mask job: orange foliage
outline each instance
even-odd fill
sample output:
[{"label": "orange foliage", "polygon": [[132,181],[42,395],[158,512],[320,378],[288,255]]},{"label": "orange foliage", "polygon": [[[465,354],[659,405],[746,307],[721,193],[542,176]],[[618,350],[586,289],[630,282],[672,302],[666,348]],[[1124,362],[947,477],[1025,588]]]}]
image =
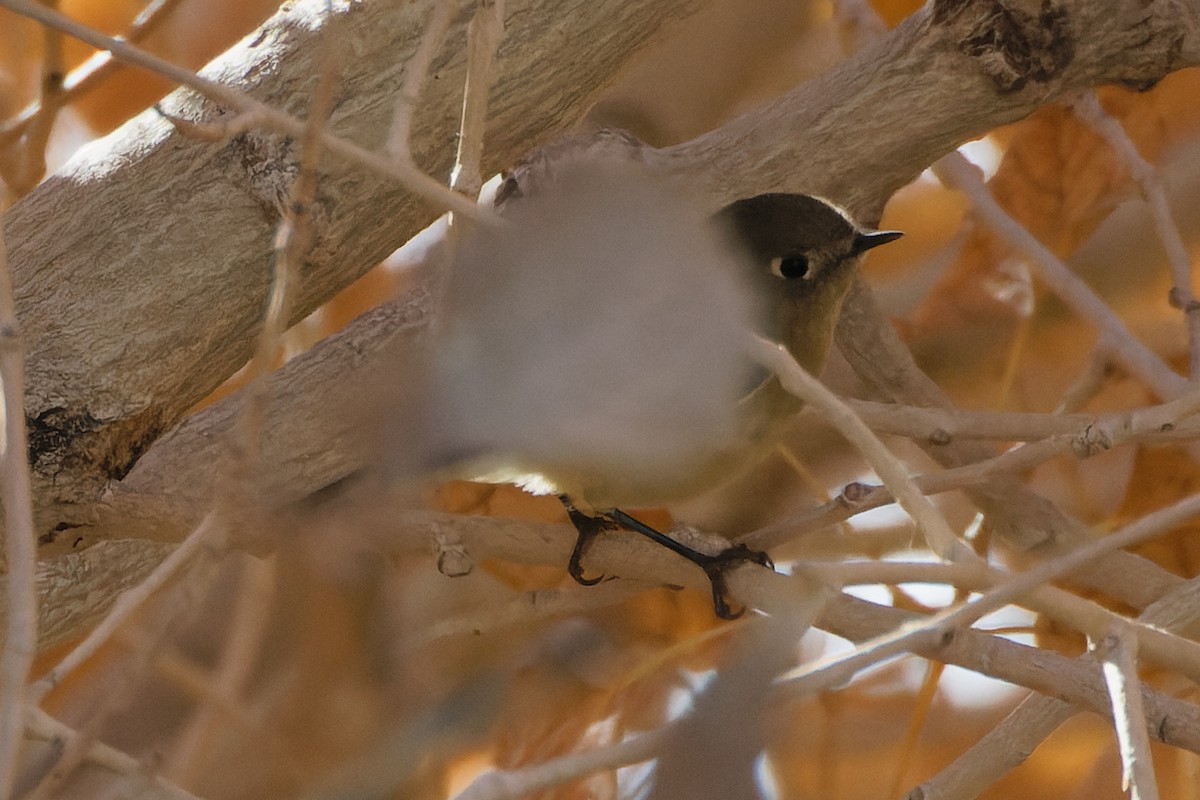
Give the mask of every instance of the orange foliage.
[{"label": "orange foliage", "polygon": [[[1062,258],[1069,258],[1121,201],[1138,194],[1122,162],[1096,132],[1064,106],[1048,106],[997,136],[1007,141],[1003,160],[988,184],[998,201],[1013,217]],[[968,222],[967,233],[955,260],[907,323],[914,348],[932,347],[943,336],[961,340],[966,333],[973,346],[996,347],[1012,342],[1019,324],[1030,314],[1022,284],[1024,276],[1012,261],[1014,255],[986,228]],[[1149,91],[1140,93],[1109,87],[1100,91],[1103,107],[1120,123],[1144,157],[1154,164],[1179,144],[1193,138],[1200,127],[1200,117],[1190,99],[1200,87],[1200,71],[1186,70],[1173,74]]]},{"label": "orange foliage", "polygon": [[[601,610],[559,619],[534,618],[475,632],[462,621],[506,605],[520,592],[569,585],[562,567],[488,563],[468,577],[450,580],[416,558],[384,564],[356,549],[358,530],[342,536],[287,531],[262,601],[272,617],[258,670],[241,687],[259,706],[218,695],[213,676],[237,615],[227,607],[246,580],[245,556],[203,567],[209,593],[175,595],[175,604],[194,613],[174,629],[166,612],[138,619],[138,628],[49,697],[48,711],[82,715],[116,673],[140,690],[118,698],[122,714],[104,735],[135,731],[155,760],[179,745],[195,704],[218,709],[192,767],[187,788],[214,797],[286,796],[345,779],[345,767],[366,760],[372,770],[406,769],[398,797],[439,797],[474,768],[526,766],[620,740],[627,733],[658,728],[691,680],[716,670],[739,626],[717,622],[704,592],[649,588]],[[866,279],[892,300],[897,323],[924,367],[964,406],[1053,409],[1091,354],[1095,332],[1030,285],[1016,258],[985,229],[962,198],[924,179],[897,194],[883,224],[907,231],[905,240],[871,257]],[[879,798],[896,782],[905,787],[935,773],[994,728],[1012,699],[975,707],[939,694],[919,707],[916,688],[923,673],[901,662],[802,701],[785,700],[770,709],[770,767],[781,797]],[[1063,107],[1049,107],[991,136],[1004,153],[990,187],[1007,211],[1064,259],[1074,255],[1120,203],[1136,193],[1125,168],[1096,133]],[[1139,447],[1125,462],[1064,456],[1019,477],[1062,508],[1099,527],[1115,527],[1198,491],[1200,471],[1189,447]],[[1072,719],[983,796],[989,798],[1067,797],[1119,798],[1109,726],[1094,717]],[[1145,93],[1105,88],[1100,98],[1147,159],[1158,165],[1200,131],[1199,72],[1185,70]],[[184,0],[143,44],[169,60],[196,68],[250,30],[278,3]],[[564,510],[554,497],[535,497],[510,486],[452,482],[434,488],[426,502],[439,510],[563,524]],[[1140,263],[1090,277],[1140,332],[1178,329],[1180,314],[1165,304],[1167,278]],[[0,118],[17,112],[34,98],[41,49],[36,28],[0,10]],[[124,67],[72,107],[97,131],[108,131],[170,88],[154,76]],[[317,327],[324,336],[395,292],[396,277],[377,268],[325,306]],[[1185,578],[1200,574],[1199,529],[1192,524],[1136,551]],[[711,123],[715,109],[737,108],[746,96],[709,100],[700,88],[678,113],[647,124],[665,138]],[[111,34],[125,31],[144,3],[64,0],[63,11]],[[1129,408],[1149,402],[1141,386],[1116,375],[1093,394],[1086,409]],[[560,799],[617,796],[615,774],[607,772],[531,796]],[[132,665],[127,653],[157,634],[191,671]],[[1084,646],[1079,634],[1038,619],[1038,645],[1074,655]],[[776,42],[781,52],[722,53],[747,70],[795,55]],[[872,0],[889,27],[922,5],[916,0]],[[915,718],[927,713],[914,753],[906,758],[899,747]],[[1186,776],[1195,756],[1159,749],[1156,759],[1178,758],[1178,775]],[[662,530],[671,527],[672,516],[661,508],[637,515]],[[762,77],[746,94],[795,78],[783,72]],[[90,52],[73,41],[67,49],[68,66],[79,65]],[[932,604],[896,591],[897,604],[922,610]],[[1187,777],[1162,780],[1188,798]],[[948,263],[934,281],[928,267],[943,256]],[[824,645],[805,640],[806,659]],[[454,634],[436,633],[442,624],[463,626]],[[239,386],[232,381],[207,403]],[[746,28],[770,30],[774,19]]]}]

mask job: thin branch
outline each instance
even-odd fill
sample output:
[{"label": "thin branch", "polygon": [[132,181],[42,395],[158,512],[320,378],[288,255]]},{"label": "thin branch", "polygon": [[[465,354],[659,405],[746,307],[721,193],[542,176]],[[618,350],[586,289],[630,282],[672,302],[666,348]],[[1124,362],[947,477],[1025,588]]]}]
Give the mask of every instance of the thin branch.
[{"label": "thin branch", "polygon": [[468,27],[468,60],[459,139],[454,168],[451,172],[450,185],[454,190],[472,197],[478,194],[483,182],[481,166],[487,119],[486,114],[493,65],[497,51],[504,37],[505,0],[478,0],[476,11]]},{"label": "thin branch", "polygon": [[[311,211],[318,187],[318,169],[323,149],[323,136],[335,102],[340,70],[340,45],[328,30],[321,41],[320,73],[301,143],[298,173],[290,188],[285,212],[276,235],[273,276],[257,350],[250,366],[250,381],[246,389],[246,399],[230,435],[230,442],[236,454],[235,467],[218,490],[218,506],[232,503],[236,512],[248,513],[256,504],[247,500],[247,494],[256,499],[258,494],[250,489],[261,466],[263,425],[269,393],[267,378],[281,349],[282,338],[288,323],[301,261],[313,239]],[[257,616],[247,609],[240,615],[246,622],[240,627],[248,636],[238,637],[238,647],[229,649],[220,669],[222,684],[236,694],[252,662],[252,655],[260,644],[266,618],[259,607]],[[200,714],[185,734],[182,748],[176,752],[177,764],[186,764],[193,755],[202,735],[212,724],[212,712]],[[260,595],[243,589],[245,597],[258,601]],[[260,571],[250,572],[261,581],[265,579]]]},{"label": "thin branch", "polygon": [[[916,364],[911,353],[861,282],[852,289],[843,307],[843,313],[836,332],[837,344],[858,375],[872,391],[886,398],[937,407],[952,406],[948,397]],[[1007,544],[1022,551],[1035,549],[1044,555],[1065,552],[1095,538],[1090,528],[1015,478],[1005,476],[980,486],[967,487],[964,492],[988,518],[991,532]],[[1098,561],[1077,574],[1077,580],[1141,609],[1182,583],[1181,579],[1145,558],[1120,551]],[[995,451],[983,444],[967,441],[952,442],[947,445],[926,445],[925,450],[936,462],[949,466],[973,463],[993,457]]]},{"label": "thin branch", "polygon": [[[1049,584],[1034,588],[1025,596],[1013,602],[1095,639],[1102,638],[1116,625],[1121,625],[1133,635],[1147,659],[1162,667],[1176,671],[1192,680],[1200,682],[1200,643],[1165,631],[1159,626],[1146,622],[1130,620],[1094,602]],[[798,568],[812,570],[832,585],[857,585],[877,583],[891,586],[918,582],[950,585],[959,590],[977,591],[1002,587],[1015,578],[1012,573],[984,564],[953,564],[865,561],[834,564],[803,562]]]},{"label": "thin branch", "polygon": [[[211,668],[199,664],[177,648],[168,646],[161,649],[153,665],[155,677],[171,684],[186,697],[219,720],[221,730],[226,733],[235,730],[265,743],[267,738],[274,735],[263,723],[245,701],[226,692],[220,682],[223,676],[214,674]],[[252,641],[258,620],[253,620],[251,626],[238,631],[231,630],[231,638],[236,639],[235,650],[245,644],[252,649],[258,646]],[[135,631],[126,631],[121,637],[130,650],[148,643],[147,637]],[[239,611],[246,608],[256,599],[266,599],[252,591],[244,602],[239,594]],[[269,618],[270,607],[256,610]],[[232,660],[223,662],[233,667]],[[165,773],[175,775],[168,768]],[[239,663],[237,672],[243,668]]]},{"label": "thin branch", "polygon": [[[959,629],[938,637],[915,637],[912,642],[916,655],[954,665],[1013,684],[1063,699],[1080,708],[1110,718],[1111,708],[1099,666],[1090,659],[1071,658],[972,629]],[[818,624],[822,629],[851,640],[861,642],[901,628],[917,627],[924,619],[919,614],[876,604],[841,594],[831,602]],[[1147,711],[1147,731],[1158,741],[1200,753],[1200,707],[1172,697],[1161,691],[1143,685],[1142,692]],[[825,676],[814,675],[812,679],[826,685]],[[813,685],[806,682],[793,688],[808,690]],[[783,690],[790,693],[793,687],[785,685]]]},{"label": "thin branch", "polygon": [[[40,5],[34,0],[0,0],[0,6],[64,32],[99,49],[109,51],[117,58],[194,90],[214,101],[227,106],[239,112],[253,114],[268,128],[299,139],[304,137],[305,123],[262,102],[241,91],[204,78],[189,70],[170,63],[124,41],[104,35]],[[375,153],[326,131],[321,134],[321,143],[331,151],[362,167],[393,178],[407,189],[446,210],[453,211],[481,224],[493,224],[496,218],[487,210],[451,191],[442,184],[419,170],[409,161],[401,161]]]},{"label": "thin branch", "polygon": [[[1192,391],[1175,400],[1154,406],[1095,417],[1076,415],[1061,418],[1065,428],[1069,420],[1078,419],[1082,424],[1071,433],[1063,432],[970,464],[915,476],[913,480],[924,495],[982,486],[1000,476],[1017,474],[1058,455],[1070,452],[1081,458],[1128,443],[1193,437],[1190,427],[1177,425],[1200,410],[1200,392]],[[1019,439],[1058,429],[1054,415],[1028,415],[1005,412],[980,412],[874,403],[847,399],[847,404],[873,427],[884,432],[918,436],[941,447],[957,440],[968,439],[967,430],[975,424],[990,436]],[[894,501],[891,493],[884,487],[856,483],[847,486],[839,496],[822,505],[761,528],[740,540],[750,546],[770,549],[810,531],[819,530]],[[894,418],[888,411],[895,408]]]},{"label": "thin branch", "polygon": [[62,682],[64,678],[92,657],[145,601],[163,586],[204,547],[211,544],[210,540],[225,535],[224,524],[215,513],[210,513],[174,551],[140,583],[120,596],[102,622],[91,631],[88,636],[53,668],[29,687],[25,698],[31,706],[37,705],[46,694]]},{"label": "thin branch", "polygon": [[[57,98],[59,106],[65,106],[87,94],[111,76],[120,63],[107,50],[96,53],[66,76],[62,83],[62,91]],[[122,39],[131,43],[140,41],[156,29],[181,0],[154,0],[139,13]],[[7,145],[22,135],[34,119],[41,114],[45,101],[44,97],[33,102],[12,118],[0,125],[0,146]]]},{"label": "thin branch", "polygon": [[201,764],[200,758],[216,733],[222,730],[232,710],[238,708],[237,704],[255,667],[267,634],[274,588],[273,562],[249,557],[242,568],[237,585],[237,600],[231,615],[226,638],[219,663],[214,670],[201,704],[187,724],[176,737],[163,771],[185,784],[190,784]]},{"label": "thin branch", "polygon": [[24,406],[24,349],[14,301],[12,279],[3,232],[0,224],[0,381],[2,385],[3,441],[0,446],[0,497],[4,510],[4,536],[7,573],[7,614],[3,651],[0,655],[0,798],[7,800],[11,796],[17,760],[25,724],[24,689],[36,653],[38,636],[37,558]]},{"label": "thin branch", "polygon": [[437,0],[416,50],[405,65],[404,82],[395,97],[391,127],[383,150],[392,158],[406,162],[411,162],[410,136],[412,116],[433,59],[441,46],[457,9],[456,0]]},{"label": "thin branch", "polygon": [[[63,60],[63,35],[59,30],[43,29],[44,50],[41,68],[40,109],[31,119],[25,131],[24,146],[16,153],[15,163],[9,168],[4,170],[3,178],[15,195],[22,196],[40,181],[46,170],[45,152],[58,114],[62,107],[64,65]],[[58,0],[47,0],[47,8],[57,8]],[[6,165],[7,159],[0,160],[0,166]]]},{"label": "thin branch", "polygon": [[[91,745],[101,738],[105,722],[112,714],[134,699],[142,686],[140,681],[156,658],[164,641],[163,634],[167,623],[176,616],[171,605],[159,605],[160,615],[150,623],[151,633],[140,637],[136,644],[127,648],[128,657],[121,663],[121,669],[104,680],[104,691],[95,694],[84,718],[62,742],[60,747],[42,768],[42,773],[32,788],[26,795],[26,800],[51,800],[62,796],[77,770],[86,762]],[[178,593],[172,600],[178,601],[188,587],[188,582],[181,582],[173,587]]]},{"label": "thin branch", "polygon": [[958,190],[968,197],[984,223],[1011,245],[1025,253],[1039,278],[1045,283],[1073,310],[1098,328],[1101,335],[1111,348],[1113,359],[1132,375],[1136,376],[1164,399],[1173,399],[1188,390],[1188,381],[1174,371],[1156,354],[1135,338],[1116,314],[1076,275],[1051,251],[1001,208],[983,181],[979,170],[959,154],[950,154],[935,164],[934,173],[949,187]]},{"label": "thin branch", "polygon": [[1031,441],[1057,435],[1072,434],[1098,423],[1098,417],[1093,415],[934,408],[905,404],[877,402],[844,397],[844,401],[869,427],[878,432],[905,436],[943,445],[958,439],[990,439],[1006,441]]},{"label": "thin branch", "polygon": [[597,772],[614,769],[651,760],[657,756],[664,745],[668,742],[674,726],[668,725],[649,732],[638,734],[606,747],[568,755],[525,768],[514,770],[494,770],[482,774],[452,800],[514,800],[561,785]]},{"label": "thin branch", "polygon": [[[976,797],[1001,777],[1019,764],[1061,723],[1075,714],[1077,709],[1056,698],[1031,696],[1021,703],[1002,723],[987,734],[983,739],[911,794],[910,798],[922,797],[926,800],[955,800]],[[1200,580],[1192,580],[1145,609],[1137,619],[1142,623],[1159,627],[1172,632],[1185,632],[1200,615]]]},{"label": "thin branch", "polygon": [[805,691],[817,691],[844,683],[860,671],[874,664],[928,645],[944,636],[952,636],[955,630],[970,626],[983,616],[1016,601],[1033,590],[1067,574],[1110,551],[1130,546],[1167,533],[1188,520],[1200,515],[1200,495],[1193,495],[1168,507],[1147,515],[1122,529],[1092,543],[1041,564],[988,591],[973,601],[939,612],[918,623],[878,637],[857,647],[850,653],[825,659],[797,670],[780,680],[803,686]]},{"label": "thin branch", "polygon": [[950,561],[970,561],[978,558],[959,541],[941,513],[919,490],[900,461],[896,459],[861,420],[831,392],[805,371],[783,346],[755,337],[752,342],[754,358],[777,376],[785,389],[821,411],[840,433],[856,447],[896,497],[902,508],[911,515],[934,553]]},{"label": "thin branch", "polygon": [[1122,789],[1131,792],[1131,800],[1158,800],[1159,794],[1153,766],[1141,692],[1141,683],[1137,675],[1137,642],[1124,625],[1116,624],[1097,648],[1112,705],[1112,714],[1122,760]]},{"label": "thin branch", "polygon": [[405,648],[417,649],[448,638],[464,636],[476,636],[528,625],[534,621],[583,614],[616,606],[652,584],[626,579],[613,579],[592,587],[573,586],[524,592],[506,603],[494,603],[431,621],[404,643]]},{"label": "thin branch", "polygon": [[940,446],[962,439],[992,439],[1005,441],[1028,442],[1055,436],[1073,437],[1072,450],[1081,456],[1125,442],[1142,441],[1151,435],[1174,438],[1177,434],[1193,438],[1200,428],[1200,420],[1190,420],[1200,409],[1200,393],[1190,392],[1178,400],[1097,415],[1077,413],[1070,414],[934,408],[894,403],[883,403],[847,398],[845,403],[874,430],[927,441]]},{"label": "thin branch", "polygon": [[1119,122],[1104,110],[1094,90],[1089,90],[1067,100],[1073,112],[1107,142],[1127,168],[1149,206],[1157,233],[1166,251],[1174,285],[1170,293],[1171,304],[1183,311],[1189,342],[1189,373],[1193,381],[1200,378],[1200,304],[1193,290],[1191,259],[1178,226],[1175,221],[1161,180],[1156,169],[1141,156],[1132,140]]},{"label": "thin branch", "polygon": [[907,794],[907,800],[968,800],[979,796],[998,779],[1020,765],[1037,746],[1056,729],[1078,712],[1078,708],[1060,699],[1031,693],[998,724],[934,777],[922,783]]},{"label": "thin branch", "polygon": [[227,499],[254,483],[252,476],[261,467],[262,431],[269,391],[266,375],[273,370],[291,314],[302,260],[313,240],[312,209],[318,186],[318,168],[323,150],[323,140],[328,122],[333,110],[340,78],[340,47],[328,29],[320,44],[320,75],[302,137],[297,175],[290,187],[284,214],[276,233],[271,288],[255,355],[250,364],[250,380],[236,428],[237,434],[233,445],[239,457],[231,480],[217,496]]},{"label": "thin branch", "polygon": [[1055,413],[1063,415],[1073,414],[1085,406],[1099,393],[1115,370],[1109,349],[1101,338],[1089,356],[1084,370],[1063,393]]},{"label": "thin branch", "polygon": [[[147,778],[144,773],[144,765],[124,752],[101,742],[92,741],[87,748],[85,754],[86,761],[108,770],[116,774],[132,778],[143,784],[149,783],[162,791],[163,797],[175,800],[201,800],[196,796],[160,777]],[[76,734],[75,730],[38,708],[32,707],[29,713],[29,732],[32,738],[68,740]]]}]

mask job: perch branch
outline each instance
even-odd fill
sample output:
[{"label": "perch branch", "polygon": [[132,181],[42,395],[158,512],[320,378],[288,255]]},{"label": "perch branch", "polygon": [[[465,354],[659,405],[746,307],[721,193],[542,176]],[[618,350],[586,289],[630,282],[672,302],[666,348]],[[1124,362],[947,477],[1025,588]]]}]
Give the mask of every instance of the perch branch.
[{"label": "perch branch", "polygon": [[[49,449],[35,449],[45,557],[90,544],[118,529],[100,524],[99,492],[113,487],[130,513],[126,536],[180,537],[196,523],[195,490],[185,489],[182,513],[163,508],[167,494],[151,491],[140,508],[116,483],[137,460],[164,462],[141,452],[190,405],[247,358],[258,287],[246,284],[259,258],[279,199],[242,165],[275,169],[295,158],[254,133],[221,145],[176,139],[159,119],[134,121],[74,168],[101,178],[93,181],[47,181],[7,215],[23,317],[40,347],[30,354],[30,413]],[[707,178],[714,203],[775,188],[832,196],[869,222],[892,192],[964,140],[1022,116],[1049,100],[1100,83],[1148,84],[1200,57],[1200,3],[1121,0],[1101,8],[1082,0],[1060,2],[1064,25],[1048,40],[1034,30],[1051,70],[1016,75],[1003,39],[994,52],[969,54],[957,46],[978,19],[978,4],[931,2],[882,40],[819,77],[693,141],[646,154],[651,167]],[[691,12],[694,3],[626,4],[626,24],[611,26],[611,7],[589,3],[552,13],[538,0],[511,5],[508,17],[535,27],[519,33],[522,42],[544,41],[547,47],[500,48],[488,133],[487,170],[510,163],[532,144],[580,119],[597,87],[664,21]],[[295,313],[303,314],[426,221],[409,197],[336,173],[323,182],[328,215],[306,270],[306,284]],[[369,99],[389,96],[397,82],[391,64],[416,47],[413,19],[426,17],[429,4],[380,3],[351,5],[344,22],[365,54],[346,84],[354,90],[333,119],[340,136],[380,141],[388,117]],[[283,64],[296,74],[311,75],[311,3],[291,4],[251,42],[208,68],[211,76],[259,74],[250,64]],[[446,147],[459,107],[444,90],[463,72],[463,21],[455,20],[442,64],[445,78],[424,101],[425,113],[446,123],[414,126],[414,159],[448,168],[453,155]],[[334,449],[309,465],[263,462],[289,493],[302,495],[344,475],[354,456],[334,439]],[[152,169],[187,182],[189,192],[164,179],[162,192],[187,197],[163,229],[145,230],[151,209],[173,207],[142,178]],[[1063,534],[1044,505],[1026,506],[1021,535],[1050,540]],[[279,453],[304,449],[308,428],[281,415]],[[1173,585],[1166,576],[1128,582],[1145,605]],[[75,289],[87,303],[62,304],[63,275],[86,276],[99,285]],[[182,320],[153,319],[136,311],[150,294]],[[121,242],[122,268],[113,271],[99,255],[113,238]],[[181,117],[203,116],[204,108],[180,94],[170,100]],[[46,217],[77,220],[69,235],[41,226]],[[216,195],[235,213],[217,221],[211,200]],[[110,208],[124,208],[137,225],[114,224]],[[63,317],[88,322],[49,337]],[[340,389],[348,374],[336,369],[320,373]],[[146,325],[130,347],[130,318]],[[402,49],[383,32],[408,31]],[[548,68],[559,63],[587,65],[585,70]],[[190,334],[198,328],[212,333],[201,342]],[[583,59],[570,41],[592,48]],[[149,481],[145,470],[128,488]],[[278,82],[254,91],[279,92]],[[310,395],[330,388],[309,384]],[[572,58],[556,58],[569,46]]]},{"label": "perch branch", "polygon": [[[41,557],[50,557],[94,543],[87,534],[95,500],[108,482],[124,475],[149,444],[250,357],[267,275],[262,271],[297,154],[290,140],[252,128],[231,139],[210,142],[174,127],[152,112],[135,119],[78,157],[61,177],[45,181],[5,215],[21,317],[29,335],[29,410]],[[384,179],[393,163],[352,142],[382,142],[390,120],[387,106],[433,2],[344,4],[326,21],[323,0],[289,3],[257,33],[208,66],[202,79],[150,60],[173,77],[214,92],[220,105],[177,91],[160,105],[169,116],[209,125],[230,106],[242,121],[277,120],[289,136],[300,137],[303,123],[262,100],[305,96],[315,69],[316,36],[330,24],[339,38],[356,42],[326,144],[334,152],[362,154],[373,179],[343,162],[322,179],[316,243],[305,264],[305,284],[293,308],[293,322],[356,278],[430,220],[425,202]],[[702,0],[654,3],[523,0],[512,8],[529,27],[522,31],[522,47],[499,51],[484,170],[496,170],[585,112],[591,97],[632,53],[671,20],[693,13]],[[441,80],[429,81],[413,122],[411,154],[429,173],[446,174],[454,160],[454,129],[460,115],[466,19],[456,18],[432,66]],[[463,197],[448,202],[469,217],[487,213]],[[89,34],[93,42],[129,56],[138,49]],[[620,7],[628,25],[612,26],[613,5]],[[28,0],[11,0],[23,10],[46,16]]]}]

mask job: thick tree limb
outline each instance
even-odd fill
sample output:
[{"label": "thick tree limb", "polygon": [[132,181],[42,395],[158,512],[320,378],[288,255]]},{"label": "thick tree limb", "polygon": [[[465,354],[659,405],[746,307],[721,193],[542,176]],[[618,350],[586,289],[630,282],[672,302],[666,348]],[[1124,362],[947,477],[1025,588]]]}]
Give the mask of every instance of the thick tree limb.
[{"label": "thick tree limb", "polygon": [[996,127],[1023,118],[1036,108],[1074,90],[1108,83],[1147,88],[1173,70],[1195,64],[1200,56],[1200,4],[1187,0],[1119,0],[1102,4],[1088,0],[1051,0],[1040,4],[1013,0],[935,0],[910,16],[885,38],[850,57],[816,79],[710,133],[664,151],[674,169],[704,175],[721,201],[768,189],[816,193],[833,198],[866,221],[876,219],[888,197],[951,149]]},{"label": "thick tree limb", "polygon": [[[29,343],[27,408],[43,558],[87,542],[86,524],[101,488],[124,475],[148,446],[196,402],[248,360],[262,315],[270,274],[272,239],[299,150],[273,134],[250,132],[219,143],[191,139],[150,111],[89,147],[5,214],[20,317]],[[620,66],[661,27],[701,7],[700,0],[641,3],[524,1],[510,3],[511,34],[498,53],[485,167],[497,170],[577,118]],[[328,28],[353,50],[330,128],[337,134],[372,148],[383,143],[399,78],[419,39],[433,1],[348,3],[326,20],[324,0],[290,3],[257,32],[207,67],[203,74],[289,112],[301,114],[316,73],[316,40]],[[371,266],[432,219],[431,210],[392,182],[341,162],[327,162],[316,206],[317,240],[308,257],[292,318],[300,318]],[[415,162],[434,176],[446,176],[453,161],[464,77],[466,13],[455,20],[416,110],[410,145]],[[220,120],[222,110],[188,92],[177,92],[162,104],[174,116],[200,121]]]},{"label": "thick tree limb", "polygon": [[[147,443],[248,354],[266,280],[266,262],[278,180],[291,156],[267,137],[248,134],[222,146],[184,141],[149,119],[140,121],[109,143],[134,161],[119,180],[99,155],[75,162],[76,174],[100,174],[100,181],[67,191],[58,177],[9,214],[10,240],[24,242],[22,300],[32,346],[30,396],[39,472],[59,475],[54,489],[42,484],[44,525],[82,525],[60,537],[59,547],[115,537],[178,539],[199,517],[215,463],[207,457],[237,398],[204,411],[129,467]],[[1200,59],[1200,1],[1045,2],[1038,17],[1020,10],[1027,4],[994,1],[930,3],[878,44],[769,104],[691,142],[645,154],[650,165],[706,179],[716,204],[732,197],[774,189],[814,192],[834,198],[870,221],[893,191],[962,141],[1026,115],[1043,103],[1080,88],[1109,82],[1144,86]],[[550,131],[559,131],[582,113],[590,93],[634,46],[612,30],[632,27],[594,18],[603,11],[578,11],[605,32],[606,40],[571,37],[570,71],[539,43],[562,32],[538,27],[546,17],[566,22],[577,13],[538,14],[532,3],[511,7],[489,132],[489,167],[497,168]],[[306,275],[304,311],[415,229],[420,213],[397,190],[363,181],[357,172],[334,166],[322,187],[323,227]],[[346,474],[355,459],[337,436],[314,436],[305,411],[325,386],[352,387],[354,368],[333,357],[320,369],[300,359],[283,371],[269,422],[278,436],[263,457],[273,484],[298,497]],[[418,121],[417,160],[442,168],[452,155],[437,139],[453,126],[450,85],[461,75],[461,27],[457,27]],[[346,81],[363,89],[335,114],[335,130],[367,142],[379,135],[380,111],[394,83],[356,73]],[[51,203],[67,203],[86,218],[79,231],[115,230],[103,248],[44,223]],[[352,353],[382,345],[380,329],[364,319],[326,345]],[[165,163],[185,175],[191,191],[157,191],[153,166]],[[294,17],[261,40],[263,48],[296,43]],[[117,250],[122,267],[85,271],[82,265]],[[390,10],[390,31],[416,26],[412,10]],[[598,67],[579,66],[578,42],[595,43]],[[681,2],[640,11],[655,18],[692,9]],[[368,54],[385,47],[376,26],[362,32]],[[294,96],[279,83],[258,90],[285,103]],[[134,225],[159,215],[170,218],[151,234]],[[140,322],[137,347],[122,334],[130,318]],[[401,64],[412,43],[388,49],[390,64]],[[237,61],[231,54],[212,70],[231,74]],[[63,317],[73,320],[61,337],[48,334]],[[212,216],[220,203],[234,208],[230,218]],[[95,501],[105,484],[112,492],[102,505]],[[113,225],[109,208],[128,209]],[[64,285],[64,276],[79,276],[79,286]],[[347,25],[366,24],[351,13]],[[131,553],[150,546],[129,542]]]}]

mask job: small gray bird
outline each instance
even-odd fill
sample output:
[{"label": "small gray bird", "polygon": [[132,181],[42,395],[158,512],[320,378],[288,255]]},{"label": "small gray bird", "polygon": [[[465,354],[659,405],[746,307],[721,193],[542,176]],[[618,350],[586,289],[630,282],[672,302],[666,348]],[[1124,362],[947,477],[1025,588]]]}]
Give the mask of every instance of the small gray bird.
[{"label": "small gray bird", "polygon": [[800,404],[748,356],[747,337],[754,332],[784,343],[804,368],[818,372],[825,359],[839,310],[861,255],[902,234],[864,229],[833,203],[802,194],[765,194],[737,201],[712,216],[684,186],[654,177],[636,161],[596,157],[561,169],[535,193],[509,199],[503,228],[469,230],[462,240],[445,284],[443,309],[432,347],[428,433],[430,464],[454,476],[517,483],[532,491],[558,493],[579,533],[568,571],[578,581],[589,585],[581,564],[589,544],[600,531],[618,526],[638,531],[697,563],[710,576],[716,613],[733,618],[723,571],[741,560],[771,566],[767,556],[738,546],[715,556],[700,553],[620,512],[620,507],[659,505],[699,494],[766,445]]}]

